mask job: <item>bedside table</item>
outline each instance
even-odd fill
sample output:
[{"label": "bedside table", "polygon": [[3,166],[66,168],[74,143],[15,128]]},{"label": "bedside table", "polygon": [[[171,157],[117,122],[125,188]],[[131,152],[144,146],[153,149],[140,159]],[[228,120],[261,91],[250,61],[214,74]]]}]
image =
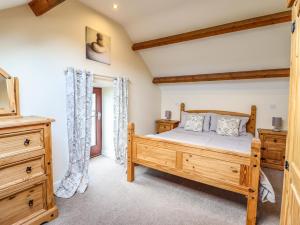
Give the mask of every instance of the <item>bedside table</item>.
[{"label": "bedside table", "polygon": [[161,119],[156,121],[156,132],[159,133],[165,132],[173,129],[177,127],[178,127],[179,123],[179,121],[171,120]]},{"label": "bedside table", "polygon": [[258,129],[259,137],[261,141],[261,162],[263,167],[267,167],[273,169],[284,170],[285,156],[286,145],[287,131],[274,131],[270,129]]}]

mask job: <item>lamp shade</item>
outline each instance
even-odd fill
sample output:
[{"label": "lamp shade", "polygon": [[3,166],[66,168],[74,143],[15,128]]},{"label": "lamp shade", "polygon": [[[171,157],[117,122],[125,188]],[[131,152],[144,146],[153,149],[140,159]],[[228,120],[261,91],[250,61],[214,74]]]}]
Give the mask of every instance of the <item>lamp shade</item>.
[{"label": "lamp shade", "polygon": [[282,126],[282,118],[280,117],[272,117],[272,126],[273,126],[275,131],[280,131],[280,130]]},{"label": "lamp shade", "polygon": [[165,112],[165,118],[168,120],[172,119],[171,118],[171,111],[167,110]]}]

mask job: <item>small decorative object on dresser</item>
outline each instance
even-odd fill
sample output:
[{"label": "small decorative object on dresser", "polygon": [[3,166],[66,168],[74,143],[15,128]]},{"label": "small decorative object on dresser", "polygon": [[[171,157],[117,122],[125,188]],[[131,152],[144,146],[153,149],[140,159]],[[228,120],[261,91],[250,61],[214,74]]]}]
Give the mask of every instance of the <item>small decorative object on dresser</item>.
[{"label": "small decorative object on dresser", "polygon": [[280,117],[272,117],[272,126],[275,128],[272,130],[276,131],[280,131],[282,127],[282,118]]},{"label": "small decorative object on dresser", "polygon": [[7,88],[0,88],[0,191],[0,225],[23,224],[41,224],[52,220],[57,217],[58,213],[53,194],[52,162],[51,159],[51,127],[52,119],[37,117],[21,117],[19,111],[18,79],[10,76],[0,69],[0,85]]},{"label": "small decorative object on dresser", "polygon": [[179,121],[173,120],[169,120],[161,119],[156,121],[156,132],[159,133],[165,132],[173,129],[177,127],[178,127],[179,123]]},{"label": "small decorative object on dresser", "polygon": [[287,132],[285,131],[274,131],[270,129],[258,129],[259,136],[261,141],[261,163],[263,167],[273,168],[274,169],[282,170],[284,169],[285,157],[286,144]]},{"label": "small decorative object on dresser", "polygon": [[166,110],[165,113],[165,118],[168,120],[172,119],[171,118],[171,111],[170,110]]}]

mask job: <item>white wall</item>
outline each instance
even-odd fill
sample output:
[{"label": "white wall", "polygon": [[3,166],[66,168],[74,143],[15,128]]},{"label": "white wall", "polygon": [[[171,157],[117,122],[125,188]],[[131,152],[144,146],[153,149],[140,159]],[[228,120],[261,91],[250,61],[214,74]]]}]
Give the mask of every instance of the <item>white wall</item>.
[{"label": "white wall", "polygon": [[186,109],[213,109],[249,113],[251,105],[257,105],[257,128],[272,128],[271,119],[272,116],[278,116],[283,117],[284,121],[283,128],[287,127],[288,92],[289,83],[287,78],[279,78],[277,79],[242,81],[232,81],[212,82],[208,82],[200,84],[180,85],[165,85],[161,86],[162,98],[162,110],[161,115],[163,118],[165,110],[172,110],[172,119],[180,119],[179,106],[182,101],[186,104]]},{"label": "white wall", "polygon": [[[151,84],[152,77],[146,66],[138,55],[131,50],[131,42],[123,28],[114,22],[76,1],[67,1],[41,17],[35,17],[28,6],[24,6],[0,11],[0,67],[2,67],[13,76],[18,76],[20,80],[21,111],[23,115],[38,115],[51,117],[57,120],[53,125],[53,152],[54,180],[57,181],[63,177],[68,165],[68,154],[66,122],[65,79],[63,73],[68,66],[72,66],[91,70],[98,74],[113,76],[126,76],[130,78],[129,120],[136,122],[137,132],[142,133],[152,132],[154,128],[154,120],[160,116],[160,93],[159,88]],[[112,43],[112,62],[110,66],[85,59],[85,25],[98,30],[111,37]]]}]

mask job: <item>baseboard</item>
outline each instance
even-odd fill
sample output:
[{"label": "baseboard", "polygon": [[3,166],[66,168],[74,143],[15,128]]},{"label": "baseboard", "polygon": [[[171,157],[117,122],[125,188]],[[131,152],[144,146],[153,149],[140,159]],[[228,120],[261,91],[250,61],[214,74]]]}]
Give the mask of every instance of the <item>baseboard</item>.
[{"label": "baseboard", "polygon": [[113,149],[102,149],[102,155],[103,155],[109,158],[114,159],[115,159],[115,155],[113,154],[115,154]]}]

